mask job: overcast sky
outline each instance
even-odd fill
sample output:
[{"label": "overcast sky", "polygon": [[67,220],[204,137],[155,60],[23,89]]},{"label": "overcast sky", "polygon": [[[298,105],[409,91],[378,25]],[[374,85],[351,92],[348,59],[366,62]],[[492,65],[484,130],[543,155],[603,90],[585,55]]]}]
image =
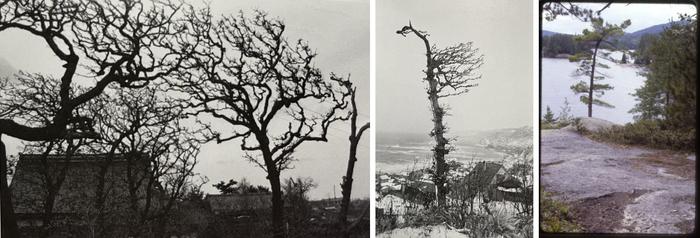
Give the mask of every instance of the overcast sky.
[{"label": "overcast sky", "polygon": [[425,49],[421,40],[413,35],[405,37],[394,33],[410,21],[418,29],[428,31],[431,42],[441,48],[447,46],[469,41],[485,55],[485,63],[478,71],[484,76],[478,82],[479,86],[473,88],[466,94],[452,97],[445,101],[451,109],[446,121],[453,132],[532,126],[532,93],[533,89],[532,68],[532,1],[514,0],[480,1],[431,1],[429,5],[423,1],[383,0],[377,2],[377,21],[376,25],[377,51],[376,106],[377,132],[403,132],[428,133],[432,126],[423,73],[425,66]]},{"label": "overcast sky", "polygon": [[[608,22],[612,24],[620,24],[625,20],[630,19],[632,24],[626,29],[626,32],[632,32],[656,25],[670,22],[672,20],[678,20],[678,13],[691,14],[695,14],[696,10],[695,6],[690,4],[646,4],[636,3],[632,4],[622,3],[615,3],[601,13],[602,17]],[[574,17],[568,16],[558,16],[555,21],[548,22],[542,18],[542,29],[561,33],[574,34],[580,34],[582,30],[589,27],[590,23],[580,21]],[[579,6],[597,11],[602,8],[605,4],[597,3],[580,3]]]},{"label": "overcast sky", "polygon": [[[271,16],[279,16],[286,24],[287,38],[292,42],[299,38],[307,40],[312,48],[316,49],[318,54],[315,63],[325,74],[333,72],[343,75],[352,74],[352,78],[358,89],[357,101],[360,108],[360,124],[369,121],[369,4],[367,0],[287,0],[283,1],[261,0],[234,1],[215,0],[210,3],[215,14],[237,14],[239,10],[250,13],[254,9],[266,10]],[[341,197],[339,185],[346,169],[348,150],[349,123],[340,122],[330,129],[328,143],[318,143],[310,142],[298,150],[295,157],[299,160],[292,165],[296,168],[282,173],[282,177],[298,176],[311,177],[320,185],[309,193],[315,199],[333,197],[335,187],[335,195]],[[211,143],[203,146],[197,171],[211,179],[210,184],[223,180],[246,178],[251,183],[269,186],[264,171],[243,159],[238,140],[220,144]],[[14,31],[0,32],[0,57],[5,58],[13,68],[30,72],[39,72],[57,75],[61,70],[61,64],[40,39]],[[353,197],[368,197],[370,189],[369,182],[369,134],[365,134],[358,150],[358,160],[355,170],[355,181],[353,185]],[[12,138],[2,137],[8,148],[8,154],[16,154],[20,150],[19,141]],[[217,191],[210,185],[205,185],[206,192],[214,193]],[[217,122],[215,126],[226,127],[225,123]]]}]

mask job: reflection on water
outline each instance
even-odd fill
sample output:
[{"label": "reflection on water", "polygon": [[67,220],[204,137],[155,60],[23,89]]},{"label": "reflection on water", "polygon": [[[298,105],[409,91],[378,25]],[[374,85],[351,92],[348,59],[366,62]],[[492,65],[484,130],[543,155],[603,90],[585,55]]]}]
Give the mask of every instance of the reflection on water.
[{"label": "reflection on water", "polygon": [[[616,64],[606,60],[600,60],[611,68],[600,70],[610,77],[597,82],[610,84],[615,88],[605,92],[601,99],[615,106],[615,108],[607,108],[593,105],[593,117],[601,118],[610,121],[621,124],[627,123],[633,121],[633,115],[628,112],[636,104],[635,97],[630,94],[636,89],[642,86],[645,78],[637,74],[643,69],[631,64],[624,65]],[[577,63],[570,62],[566,59],[560,59],[542,58],[541,85],[541,112],[544,113],[547,105],[556,114],[560,112],[565,98],[567,98],[572,110],[571,113],[576,117],[587,116],[587,106],[579,101],[579,96],[574,94],[570,87],[581,79],[588,80],[580,77],[576,78],[571,75],[577,67]],[[612,56],[617,56],[614,52]]]}]

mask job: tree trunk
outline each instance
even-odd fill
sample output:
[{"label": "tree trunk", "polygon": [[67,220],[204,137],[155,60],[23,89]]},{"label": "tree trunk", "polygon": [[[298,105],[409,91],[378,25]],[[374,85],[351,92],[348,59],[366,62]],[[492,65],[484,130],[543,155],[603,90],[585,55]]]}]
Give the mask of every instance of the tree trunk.
[{"label": "tree trunk", "polygon": [[367,123],[358,130],[357,125],[357,120],[358,112],[355,100],[355,89],[351,89],[352,94],[351,97],[351,102],[353,111],[351,118],[351,129],[349,139],[350,143],[350,147],[347,170],[341,185],[343,198],[342,199],[340,215],[339,214],[338,222],[343,232],[343,236],[347,238],[350,234],[350,228],[347,224],[347,217],[350,204],[351,195],[353,179],[354,167],[357,160],[356,154],[358,145],[361,137],[364,131],[370,127],[369,123]]},{"label": "tree trunk", "polygon": [[434,73],[438,65],[438,63],[433,60],[433,53],[429,41],[425,35],[411,27],[413,33],[423,40],[426,51],[426,77],[425,79],[428,83],[428,91],[427,91],[433,119],[433,129],[430,134],[434,139],[436,143],[433,149],[433,182],[436,188],[436,197],[437,205],[440,206],[444,205],[445,199],[448,192],[446,186],[447,178],[446,180],[447,167],[444,156],[450,151],[447,148],[448,140],[444,137],[445,129],[443,122],[443,118],[445,114],[444,109],[440,107],[437,87],[438,83]]},{"label": "tree trunk", "polygon": [[597,42],[595,46],[594,53],[592,57],[591,74],[590,79],[588,97],[588,117],[592,117],[593,94],[595,72],[597,53],[598,49],[602,39],[598,41]]},{"label": "tree trunk", "polygon": [[354,135],[351,135],[350,139],[351,143],[346,174],[343,178],[343,181],[341,185],[342,193],[343,199],[342,197],[341,209],[339,218],[339,222],[344,229],[347,221],[347,216],[350,202],[350,198],[352,189],[353,177],[355,163],[357,160],[356,156],[357,146]]},{"label": "tree trunk", "polygon": [[18,229],[11,199],[11,195],[7,178],[7,158],[5,145],[2,141],[2,134],[0,134],[0,170],[2,170],[2,174],[0,182],[0,191],[1,219],[2,226],[1,235],[8,237],[19,237],[19,233]]},{"label": "tree trunk", "polygon": [[432,78],[432,73],[429,73],[429,97],[434,123],[432,133],[436,144],[433,149],[434,164],[433,181],[436,187],[436,197],[438,206],[444,205],[446,196],[448,192],[446,187],[447,177],[447,165],[445,161],[445,156],[449,151],[446,149],[448,140],[444,137],[445,129],[443,122],[444,109],[440,107],[438,100],[437,89],[436,90],[437,84],[436,80]]},{"label": "tree trunk", "polygon": [[284,202],[282,198],[281,184],[280,179],[280,175],[276,168],[270,171],[268,165],[268,180],[269,180],[272,192],[272,230],[274,238],[281,238],[285,237],[284,224]]}]

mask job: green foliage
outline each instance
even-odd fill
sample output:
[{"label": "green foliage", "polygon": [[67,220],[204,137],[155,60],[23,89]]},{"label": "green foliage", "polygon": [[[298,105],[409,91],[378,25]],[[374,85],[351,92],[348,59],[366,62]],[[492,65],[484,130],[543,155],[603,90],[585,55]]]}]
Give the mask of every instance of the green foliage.
[{"label": "green foliage", "polygon": [[628,62],[628,60],[626,52],[623,52],[622,59],[621,57],[620,63],[623,64],[627,64]]},{"label": "green foliage", "polygon": [[643,73],[647,78],[643,87],[637,89],[634,95],[638,103],[630,112],[637,114],[635,118],[639,120],[662,119],[670,128],[677,129],[695,128],[696,100],[696,81],[697,77],[696,66],[697,59],[696,50],[696,18],[689,16],[681,15],[681,20],[673,24],[659,35],[657,40],[653,40],[645,50],[644,55],[649,58],[648,72]]},{"label": "green foliage", "polygon": [[542,231],[549,232],[581,232],[582,228],[575,222],[572,214],[568,205],[550,198],[550,194],[541,189],[540,190],[540,227]]},{"label": "green foliage", "polygon": [[636,50],[633,54],[634,58],[634,64],[643,65],[648,65],[651,61],[650,62],[651,55],[650,48],[659,38],[655,35],[649,34],[645,34],[641,36],[639,44]]},{"label": "green foliage", "polygon": [[[573,122],[573,116],[571,113],[571,108],[567,98],[564,98],[564,101],[556,118],[552,114],[552,120],[547,120],[547,114],[545,114],[545,119],[541,121],[540,125],[540,129],[557,129],[562,128],[567,126]],[[548,105],[546,110],[551,113],[551,111]]]},{"label": "green foliage", "polygon": [[623,126],[617,126],[590,133],[591,138],[598,140],[619,144],[636,145],[660,149],[666,149],[688,151],[695,151],[695,128],[683,129],[674,129],[670,127],[662,121],[658,120],[640,120],[633,123],[629,123]]},{"label": "green foliage", "polygon": [[543,117],[545,123],[550,123],[550,124],[555,122],[555,120],[554,115],[549,106],[547,106],[546,109],[546,111]]},{"label": "green foliage", "polygon": [[[607,39],[623,35],[625,29],[631,24],[631,20],[626,20],[618,25],[607,23],[601,18],[593,18],[591,21],[591,29],[584,29],[581,35],[575,37],[576,41],[594,43],[593,54],[587,52],[576,54],[568,59],[573,62],[579,62],[579,67],[574,71],[574,76],[585,76],[589,78],[588,80],[583,80],[571,86],[572,91],[576,94],[581,94],[580,101],[585,104],[589,105],[589,116],[592,116],[592,105],[607,107],[614,107],[611,104],[601,100],[600,97],[607,91],[614,88],[607,84],[597,84],[596,81],[605,80],[606,74],[599,72],[600,68],[606,69],[610,67],[595,60],[600,56],[598,50],[603,44],[613,48],[617,47]],[[603,54],[604,57],[608,57],[608,54]]]},{"label": "green foliage", "polygon": [[585,52],[589,51],[591,47],[581,42],[574,40],[574,35],[562,34],[556,34],[548,36],[541,36],[542,57],[555,57],[560,54],[564,54],[573,55],[578,53]]}]

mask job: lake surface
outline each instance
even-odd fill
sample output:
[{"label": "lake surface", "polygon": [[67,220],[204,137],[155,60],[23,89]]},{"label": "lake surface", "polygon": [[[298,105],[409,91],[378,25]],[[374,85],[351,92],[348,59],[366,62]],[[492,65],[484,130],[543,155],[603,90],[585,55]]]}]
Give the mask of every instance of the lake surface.
[{"label": "lake surface", "polygon": [[[614,108],[607,108],[593,105],[593,117],[599,118],[621,124],[633,122],[633,114],[629,113],[636,103],[635,97],[631,95],[636,89],[642,86],[646,78],[638,75],[642,68],[629,64],[618,64],[605,60],[598,59],[611,68],[598,71],[610,76],[605,79],[597,82],[610,84],[615,88],[605,92],[601,99],[615,106]],[[580,95],[575,95],[569,87],[581,80],[589,81],[584,77],[573,77],[572,75],[578,65],[565,59],[542,58],[541,85],[541,113],[544,114],[547,106],[549,106],[555,115],[559,114],[566,98],[571,106],[571,113],[576,117],[587,116],[587,105],[579,101]],[[618,52],[614,52],[610,55],[618,60],[621,56]]]}]

